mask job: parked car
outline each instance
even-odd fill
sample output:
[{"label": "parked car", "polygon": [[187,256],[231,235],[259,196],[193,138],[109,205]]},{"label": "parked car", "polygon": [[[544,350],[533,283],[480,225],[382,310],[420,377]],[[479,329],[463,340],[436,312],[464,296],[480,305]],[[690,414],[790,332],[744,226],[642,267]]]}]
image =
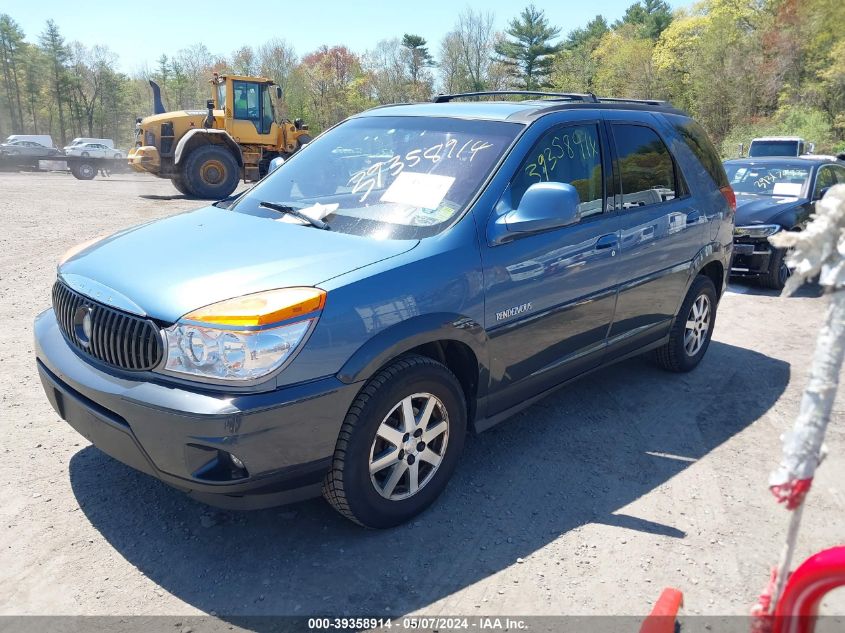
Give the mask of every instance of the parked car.
[{"label": "parked car", "polygon": [[110,147],[102,143],[79,143],[81,144],[67,146],[63,149],[67,156],[75,156],[95,158],[100,158],[121,159],[126,157],[125,153]]},{"label": "parked car", "polygon": [[810,143],[799,137],[774,136],[770,137],[762,137],[753,139],[749,146],[748,157],[788,156],[789,157],[795,157],[806,154],[811,154],[814,150],[814,144]]},{"label": "parked car", "polygon": [[529,101],[464,102],[457,96],[440,96],[435,103],[384,107],[358,114],[318,137],[239,198],[137,227],[74,248],[60,262],[51,307],[35,319],[37,365],[46,394],[60,416],[106,453],[207,503],[240,508],[280,504],[321,493],[341,514],[366,527],[389,527],[410,519],[436,500],[458,464],[466,433],[490,428],[568,381],[610,363],[649,351],[667,371],[692,371],[706,354],[726,280],[732,243],[734,198],[718,155],[700,127],[683,112],[660,102],[598,100],[591,95],[546,94]]},{"label": "parked car", "polygon": [[783,289],[790,272],[785,260],[785,251],[769,245],[768,238],[779,231],[799,231],[804,228],[814,210],[816,203],[833,184],[845,183],[845,163],[832,156],[811,155],[803,157],[738,159],[725,161],[724,165],[737,199],[735,239],[731,276],[757,278],[764,286],[775,289]]},{"label": "parked car", "polygon": [[0,144],[0,156],[10,158],[14,157],[26,159],[47,159],[61,156],[61,152],[55,148],[47,147],[39,143],[32,141],[19,139]]},{"label": "parked car", "polygon": [[10,143],[13,141],[21,140],[34,142],[49,148],[54,148],[55,145],[50,135],[26,134],[12,134],[5,139],[4,143]]},{"label": "parked car", "polygon": [[115,147],[113,139],[99,138],[77,137],[70,142],[67,147],[72,147],[83,144],[88,143],[92,143],[101,144],[113,149]]}]

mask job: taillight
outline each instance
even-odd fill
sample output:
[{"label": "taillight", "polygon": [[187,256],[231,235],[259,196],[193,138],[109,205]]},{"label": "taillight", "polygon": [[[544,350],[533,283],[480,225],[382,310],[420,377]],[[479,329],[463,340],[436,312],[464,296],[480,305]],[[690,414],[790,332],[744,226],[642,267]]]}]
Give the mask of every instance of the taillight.
[{"label": "taillight", "polygon": [[735,193],[730,185],[727,185],[720,188],[720,191],[728,203],[731,208],[735,213],[737,205]]}]

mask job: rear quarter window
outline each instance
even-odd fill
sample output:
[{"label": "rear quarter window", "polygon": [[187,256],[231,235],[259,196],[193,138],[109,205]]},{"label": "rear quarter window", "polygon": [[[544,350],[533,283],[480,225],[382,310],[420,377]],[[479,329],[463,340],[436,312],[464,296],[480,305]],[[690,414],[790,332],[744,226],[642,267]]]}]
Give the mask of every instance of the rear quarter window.
[{"label": "rear quarter window", "polygon": [[678,117],[672,117],[671,123],[684,142],[697,158],[700,164],[711,177],[718,187],[720,188],[730,185],[719,155],[716,149],[701,126],[691,119],[682,119]]}]

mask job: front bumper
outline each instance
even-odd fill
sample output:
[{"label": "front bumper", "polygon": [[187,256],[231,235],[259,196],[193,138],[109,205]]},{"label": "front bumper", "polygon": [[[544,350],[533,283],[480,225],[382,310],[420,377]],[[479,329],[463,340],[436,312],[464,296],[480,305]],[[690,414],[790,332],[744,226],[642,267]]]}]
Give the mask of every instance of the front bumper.
[{"label": "front bumper", "polygon": [[734,240],[730,275],[735,276],[756,276],[768,274],[772,257],[776,250],[766,239],[753,239],[744,238]]},{"label": "front bumper", "polygon": [[[341,424],[361,384],[346,385],[333,376],[269,392],[240,394],[210,389],[190,389],[163,382],[133,379],[125,373],[112,372],[96,367],[76,354],[63,337],[52,310],[45,311],[35,319],[35,340],[38,371],[46,394],[57,413],[98,448],[118,460],[210,504],[230,508],[258,508],[287,503],[318,495],[320,484],[329,467]],[[229,453],[242,461],[246,471],[230,467]]]},{"label": "front bumper", "polygon": [[158,149],[154,146],[143,146],[131,148],[127,156],[127,160],[130,167],[134,170],[141,173],[146,172],[156,174],[160,171],[161,159]]}]

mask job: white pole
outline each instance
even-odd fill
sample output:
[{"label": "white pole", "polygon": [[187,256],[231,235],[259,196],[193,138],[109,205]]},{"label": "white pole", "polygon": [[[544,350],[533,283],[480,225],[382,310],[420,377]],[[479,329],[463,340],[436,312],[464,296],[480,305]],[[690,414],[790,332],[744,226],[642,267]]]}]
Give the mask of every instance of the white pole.
[{"label": "white pole", "polygon": [[836,185],[816,206],[816,214],[806,230],[800,233],[786,232],[773,236],[770,240],[776,247],[793,249],[787,261],[795,268],[784,292],[790,295],[810,277],[819,274],[819,282],[830,297],[826,319],[818,335],[808,382],[803,394],[798,416],[792,430],[783,437],[783,453],[780,465],[770,476],[769,485],[776,496],[792,511],[786,540],[779,562],[770,612],[773,612],[782,592],[789,571],[802,513],[804,496],[808,491],[816,469],[824,454],[824,437],[834,403],[845,352],[845,185]]}]

